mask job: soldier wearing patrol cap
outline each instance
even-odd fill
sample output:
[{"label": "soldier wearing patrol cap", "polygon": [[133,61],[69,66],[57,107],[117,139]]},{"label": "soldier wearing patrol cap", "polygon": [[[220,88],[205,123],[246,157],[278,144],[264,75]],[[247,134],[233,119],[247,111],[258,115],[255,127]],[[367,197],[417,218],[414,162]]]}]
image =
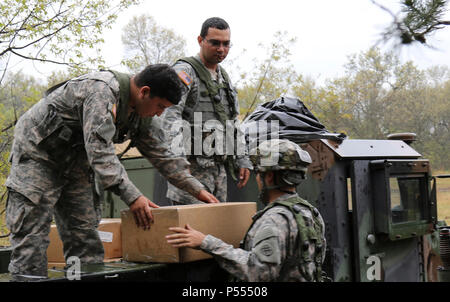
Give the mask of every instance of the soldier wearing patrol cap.
[{"label": "soldier wearing patrol cap", "polygon": [[[234,126],[239,124],[238,116],[239,112],[239,106],[236,92],[225,70],[220,64],[227,56],[231,46],[230,37],[230,29],[228,23],[220,18],[214,17],[206,20],[197,39],[201,50],[198,55],[180,59],[173,66],[183,83],[181,100],[177,105],[170,108],[161,116],[169,137],[166,141],[175,141],[174,137],[180,133],[179,128],[175,127],[177,121],[185,121],[192,130],[199,124],[201,131],[201,136],[197,141],[195,130],[189,131],[191,135],[187,138],[189,151],[184,150],[187,159],[191,164],[191,173],[202,183],[222,202],[227,202],[227,169],[235,180],[239,177],[238,188],[245,186],[250,176],[251,163],[246,155],[236,150],[231,150],[230,145],[236,146],[240,143],[235,132],[241,130]],[[227,152],[215,148],[214,154],[208,154],[202,147],[208,136],[213,135],[227,127],[227,123],[233,125],[232,132],[228,128],[226,132],[227,141],[215,142],[215,145],[228,143]],[[168,183],[167,198],[177,205],[200,203],[196,199]],[[205,124],[212,121],[217,122],[215,129],[208,129]],[[198,149],[202,149],[198,152],[194,151]]]},{"label": "soldier wearing patrol cap", "polygon": [[317,209],[297,195],[296,188],[306,177],[306,170],[311,161],[309,154],[292,141],[276,139],[262,142],[256,151],[250,153],[257,175],[257,183],[261,192],[260,199],[267,206],[253,217],[253,223],[245,236],[240,248],[236,248],[211,235],[206,235],[193,229],[188,225],[184,228],[174,227],[169,229],[176,233],[166,237],[168,242],[175,247],[187,247],[196,248],[211,254],[218,261],[219,265],[237,279],[243,281],[322,281],[322,266],[325,256],[326,241],[324,235],[325,226],[321,216]]},{"label": "soldier wearing patrol cap", "polygon": [[167,64],[148,65],[143,71],[133,76],[113,71],[102,71],[86,74],[52,87],[40,101],[19,118],[16,126],[11,154],[11,170],[6,183],[9,192],[6,210],[6,223],[11,232],[10,241],[13,248],[9,268],[14,280],[34,280],[47,277],[47,260],[46,253],[51,222],[54,214],[59,234],[63,242],[65,260],[74,255],[79,257],[81,263],[103,262],[103,247],[96,229],[101,218],[99,196],[102,188],[114,192],[129,206],[139,227],[149,228],[152,220],[151,208],[157,207],[130,181],[125,170],[115,153],[114,143],[121,143],[128,140],[173,184],[205,202],[219,202],[214,196],[206,191],[204,186],[189,173],[189,163],[183,158],[174,156],[158,138],[158,131],[151,117],[160,114],[167,108],[179,102],[181,83],[175,71]]}]

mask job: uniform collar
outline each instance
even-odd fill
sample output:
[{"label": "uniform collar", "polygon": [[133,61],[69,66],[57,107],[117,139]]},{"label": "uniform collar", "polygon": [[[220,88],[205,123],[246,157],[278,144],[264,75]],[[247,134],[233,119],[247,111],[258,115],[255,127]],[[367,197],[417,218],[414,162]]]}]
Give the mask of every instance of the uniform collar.
[{"label": "uniform collar", "polygon": [[215,71],[217,78],[216,80],[211,72],[212,71],[208,69],[203,62],[200,57],[200,56],[199,52],[194,58],[198,60],[206,70],[210,73],[212,78],[217,81],[217,79],[223,78],[222,77],[221,71],[220,64],[217,64],[217,67]]},{"label": "uniform collar", "polygon": [[128,111],[130,100],[130,83],[131,75],[123,73],[119,73],[118,81],[119,81],[120,90],[119,94],[120,96],[117,117],[117,123],[120,125],[126,125],[128,122]]},{"label": "uniform collar", "polygon": [[268,204],[261,210],[256,213],[252,218],[254,220],[258,219],[262,214],[270,208],[274,206],[277,201],[284,201],[294,197],[298,197],[298,193],[296,191],[294,194],[290,194],[286,193],[277,198],[273,201]]}]

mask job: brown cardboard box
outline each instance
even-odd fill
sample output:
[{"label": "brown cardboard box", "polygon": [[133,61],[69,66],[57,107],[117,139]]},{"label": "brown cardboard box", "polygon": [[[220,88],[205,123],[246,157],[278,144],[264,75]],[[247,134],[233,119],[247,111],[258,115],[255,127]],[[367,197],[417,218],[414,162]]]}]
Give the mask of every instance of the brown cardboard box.
[{"label": "brown cardboard box", "polygon": [[123,259],[127,261],[142,262],[174,263],[181,262],[189,262],[207,258],[211,258],[211,256],[199,250],[195,250],[190,248],[174,248],[167,243],[165,236],[173,233],[167,229],[174,226],[184,227],[187,224],[205,234],[210,234],[238,248],[240,242],[243,238],[251,224],[252,220],[252,216],[256,213],[256,203],[250,202],[241,203],[235,202],[230,203],[188,205],[182,206],[170,206],[152,209],[154,219],[154,223],[149,230],[144,230],[136,226],[132,213],[128,210],[121,211],[122,225],[122,243]]},{"label": "brown cardboard box", "polygon": [[[109,219],[103,218],[100,223],[98,229],[99,234],[102,241],[105,253],[104,259],[118,258],[122,257],[121,230],[121,218],[113,218]],[[57,263],[64,263],[63,246],[57,230],[56,225],[52,225],[49,236],[50,240],[49,246],[47,250],[47,254],[48,262]]]}]

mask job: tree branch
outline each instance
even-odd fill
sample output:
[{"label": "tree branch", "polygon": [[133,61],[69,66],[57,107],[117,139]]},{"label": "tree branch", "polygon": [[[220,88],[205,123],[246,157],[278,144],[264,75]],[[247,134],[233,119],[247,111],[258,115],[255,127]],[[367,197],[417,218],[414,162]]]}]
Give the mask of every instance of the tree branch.
[{"label": "tree branch", "polygon": [[261,89],[267,75],[267,73],[269,69],[271,64],[271,59],[268,63],[267,67],[265,70],[263,77],[262,77],[256,92],[252,102],[247,111],[245,116],[243,120],[245,120],[248,116],[250,114],[251,110],[256,102],[257,98],[258,95]]},{"label": "tree branch", "polygon": [[[48,38],[52,37],[58,33],[72,24],[73,23],[68,23],[59,28],[53,32],[45,35],[36,40],[22,46],[10,46],[0,53],[0,57],[6,53],[6,52],[10,51],[23,49],[40,42],[41,41]],[[12,52],[16,54],[18,53],[14,52]],[[14,39],[10,41],[12,42]]]},{"label": "tree branch", "polygon": [[65,62],[60,62],[52,60],[47,59],[43,59],[35,57],[32,57],[26,56],[14,51],[15,50],[10,50],[12,53],[22,58],[29,60],[44,62],[52,63],[56,64],[70,66],[77,65],[79,64],[72,64]]}]

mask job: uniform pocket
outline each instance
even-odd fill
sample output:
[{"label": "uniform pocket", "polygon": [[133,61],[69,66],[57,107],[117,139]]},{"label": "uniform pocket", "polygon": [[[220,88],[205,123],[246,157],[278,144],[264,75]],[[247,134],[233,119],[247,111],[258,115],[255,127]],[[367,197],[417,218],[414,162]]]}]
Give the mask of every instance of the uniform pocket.
[{"label": "uniform pocket", "polygon": [[6,224],[7,228],[12,232],[10,233],[15,233],[19,232],[22,227],[24,219],[25,213],[25,203],[27,202],[26,197],[21,194],[11,190],[9,190],[6,211]]},{"label": "uniform pocket", "polygon": [[198,112],[214,112],[214,106],[213,104],[210,96],[208,90],[200,90],[199,92],[197,106],[195,107],[195,111]]},{"label": "uniform pocket", "polygon": [[30,140],[41,150],[45,151],[48,155],[49,159],[62,166],[57,168],[64,168],[73,158],[76,154],[74,147],[77,137],[72,130],[57,113],[53,106],[48,106],[48,112],[42,121],[36,126],[31,129],[30,134]]},{"label": "uniform pocket", "polygon": [[[71,136],[71,131],[68,127],[64,127],[64,123],[62,119],[58,116],[55,110],[52,106],[48,106],[48,112],[44,119],[36,126],[31,129],[31,135],[30,140],[40,147],[44,149],[49,149],[49,147],[52,147],[53,142],[50,140],[54,140],[59,137],[61,132],[61,139],[67,142]],[[58,131],[62,129],[63,131]]]},{"label": "uniform pocket", "polygon": [[112,142],[116,130],[115,126],[113,122],[110,118],[105,118],[101,124],[96,128],[95,133],[99,139],[100,139],[105,143]]}]

